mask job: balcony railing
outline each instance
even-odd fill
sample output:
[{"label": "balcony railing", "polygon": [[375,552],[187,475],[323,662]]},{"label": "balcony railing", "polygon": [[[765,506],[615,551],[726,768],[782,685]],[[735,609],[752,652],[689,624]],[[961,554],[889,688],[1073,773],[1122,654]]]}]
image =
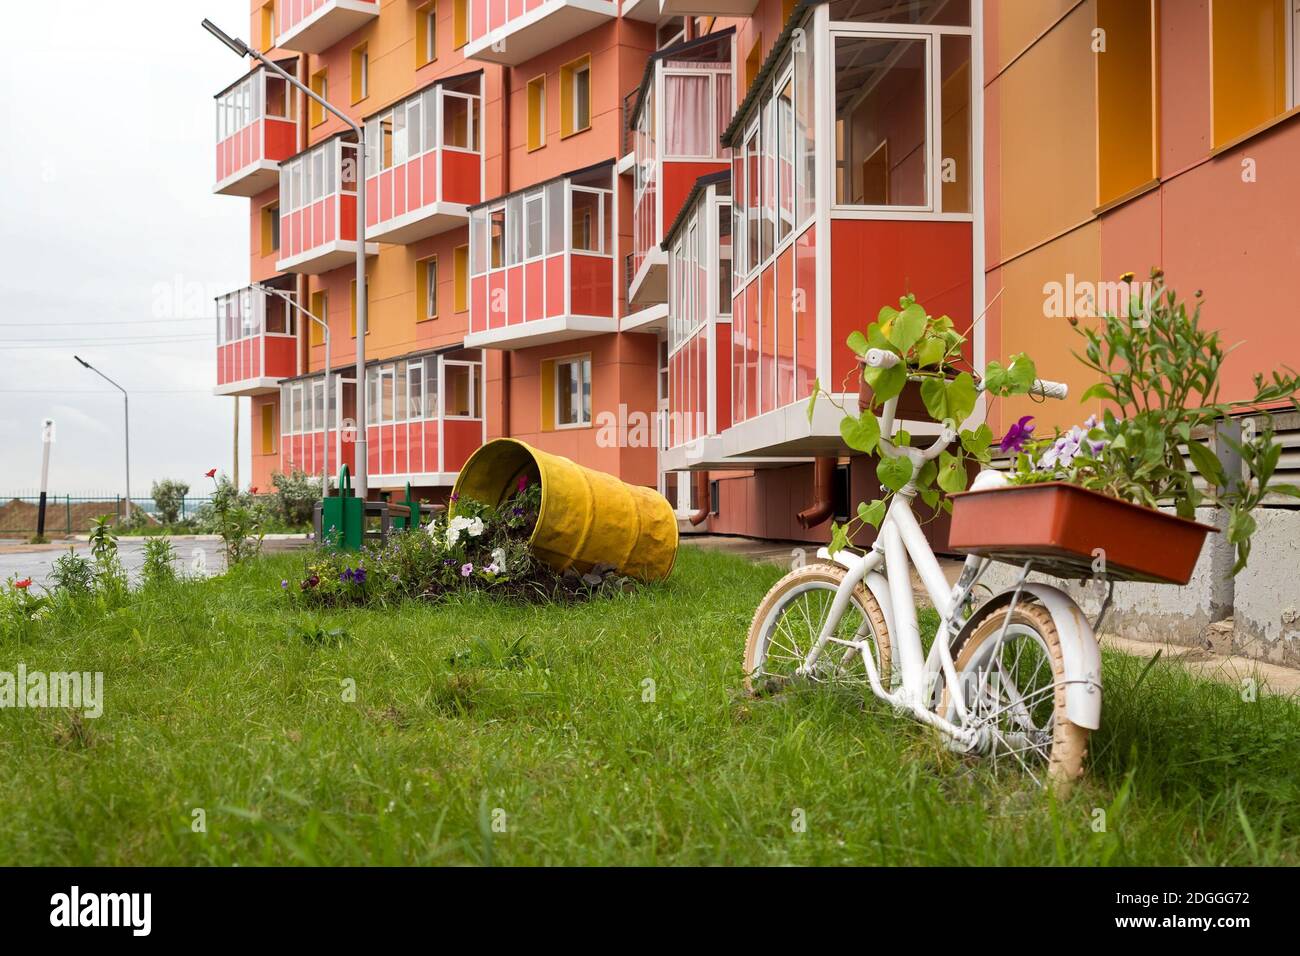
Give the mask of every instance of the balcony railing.
[{"label": "balcony railing", "polygon": [[618,3],[614,0],[467,0],[471,5],[469,24],[469,41],[464,48],[464,57],[516,66],[618,16]]},{"label": "balcony railing", "polygon": [[282,380],[297,373],[297,348],[295,313],[289,304],[279,297],[251,288],[245,288],[216,298],[217,328],[217,381],[215,393],[221,395],[256,395],[275,391]]},{"label": "balcony railing", "polygon": [[699,177],[727,169],[728,153],[719,145],[719,135],[731,118],[734,95],[731,69],[732,31],[674,45],[656,53],[633,112],[634,145],[633,268],[630,299],[634,307],[664,302],[667,291],[667,259],[659,247],[665,231],[677,216]]},{"label": "balcony railing", "polygon": [[295,97],[284,80],[259,67],[216,96],[216,179],[213,192],[227,195],[252,196],[274,186],[278,180],[280,162],[296,152]]},{"label": "balcony railing", "polygon": [[367,237],[391,243],[409,243],[466,224],[469,205],[482,200],[481,99],[482,74],[476,74],[458,80],[441,82],[366,120],[368,155],[366,186]]},{"label": "balcony railing", "polygon": [[278,23],[276,45],[282,49],[311,53],[320,53],[377,17],[380,11],[380,0],[278,0]]},{"label": "balcony railing", "polygon": [[[307,274],[320,274],[354,261],[356,253],[356,181],[359,168],[357,144],[339,135],[331,138],[283,163],[280,182],[280,258],[277,264],[279,270]],[[367,241],[367,254],[377,254],[378,245]]]},{"label": "balcony railing", "polygon": [[467,346],[510,349],[617,331],[613,218],[613,163],[607,163],[571,174],[471,209],[470,230],[471,302]]}]

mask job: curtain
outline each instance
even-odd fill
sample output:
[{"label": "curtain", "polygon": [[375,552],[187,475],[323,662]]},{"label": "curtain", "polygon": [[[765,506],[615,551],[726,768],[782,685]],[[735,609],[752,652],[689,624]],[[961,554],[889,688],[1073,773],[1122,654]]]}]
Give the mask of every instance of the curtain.
[{"label": "curtain", "polygon": [[710,109],[710,78],[706,76],[680,75],[669,75],[665,77],[666,115],[670,120],[665,123],[665,156],[711,156],[715,151],[710,140],[713,132]]}]

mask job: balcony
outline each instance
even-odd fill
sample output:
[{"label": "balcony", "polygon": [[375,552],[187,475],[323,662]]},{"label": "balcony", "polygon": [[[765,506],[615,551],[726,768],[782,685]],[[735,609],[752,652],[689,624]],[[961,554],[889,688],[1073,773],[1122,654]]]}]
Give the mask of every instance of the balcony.
[{"label": "balcony", "polygon": [[758,6],[758,0],[656,0],[660,17],[680,16],[750,17]]},{"label": "balcony", "polygon": [[278,0],[278,27],[276,47],[306,53],[321,53],[348,35],[378,17],[380,10],[380,0]]},{"label": "balcony", "polygon": [[[873,29],[869,18],[843,24],[830,22],[832,3],[803,13],[805,43],[793,50],[790,33],[768,58],[784,67],[759,77],[723,135],[732,152],[733,243],[731,423],[720,435],[727,456],[850,454],[837,429],[842,413],[829,402],[818,402],[810,422],[806,404],[816,382],[854,409],[858,384],[856,359],[843,344],[851,331],[863,330],[879,309],[909,291],[932,315],[949,314],[959,329],[972,328],[969,359],[983,355],[984,324],[972,322],[984,308],[984,266],[974,242],[971,200],[983,187],[972,175],[970,103],[982,83],[969,28],[909,25],[907,33]],[[936,423],[911,419],[899,424],[915,437],[936,433]],[[818,81],[826,84],[833,98],[824,104],[813,94]],[[897,11],[880,8],[881,19]]]},{"label": "balcony", "polygon": [[470,0],[469,41],[462,50],[466,59],[475,59],[513,66],[525,62],[618,16],[617,0]]},{"label": "balcony", "polygon": [[281,380],[297,374],[296,312],[282,299],[248,287],[216,298],[217,330],[217,382],[214,394],[241,396],[263,394],[277,390]]},{"label": "balcony", "polygon": [[[278,182],[280,163],[296,151],[295,98],[284,80],[259,67],[216,95],[216,180],[213,193],[249,197],[273,187]],[[289,61],[282,65],[291,70],[294,64]]]},{"label": "balcony", "polygon": [[355,378],[333,371],[327,398],[324,373],[305,375],[280,383],[280,418],[279,469],[286,474],[296,469],[312,474],[327,473],[333,480],[342,464],[346,464],[351,472],[355,470],[355,413],[356,399]]},{"label": "balcony", "polygon": [[[277,263],[277,270],[306,274],[320,274],[354,262],[357,244],[356,211],[357,143],[347,141],[341,133],[283,162],[280,183],[280,258]],[[366,254],[377,254],[377,243],[366,242]]]},{"label": "balcony", "polygon": [[481,101],[482,73],[443,81],[366,120],[366,141],[374,145],[369,151],[366,184],[367,238],[392,243],[407,244],[467,224],[469,206],[482,200]]},{"label": "balcony", "polygon": [[698,178],[728,169],[728,153],[719,145],[719,135],[731,118],[734,99],[731,68],[733,31],[729,30],[662,49],[651,57],[631,118],[634,150],[633,247],[629,293],[630,308],[639,309],[665,302],[668,292],[668,256],[659,246],[665,232],[677,217]]},{"label": "balcony", "polygon": [[607,161],[470,209],[470,317],[465,346],[514,349],[617,331],[614,242],[612,234],[614,166]]}]

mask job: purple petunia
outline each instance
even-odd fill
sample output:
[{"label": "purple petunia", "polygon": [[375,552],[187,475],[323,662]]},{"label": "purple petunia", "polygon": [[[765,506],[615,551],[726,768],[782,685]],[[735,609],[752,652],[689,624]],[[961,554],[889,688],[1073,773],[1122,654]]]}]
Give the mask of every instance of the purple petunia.
[{"label": "purple petunia", "polygon": [[288,579],[282,579],[281,584],[281,589],[287,589],[289,584]]},{"label": "purple petunia", "polygon": [[523,492],[527,488],[529,481],[527,476],[519,476],[517,487],[518,492]]},{"label": "purple petunia", "polygon": [[1034,430],[1034,425],[1030,424],[1034,416],[1026,416],[1022,417],[1010,427],[999,443],[1000,449],[1005,452],[1014,450],[1018,452],[1022,450],[1024,445],[1030,438]]},{"label": "purple petunia", "polygon": [[473,563],[465,563],[461,568],[461,577],[467,577],[471,575],[474,569]]}]

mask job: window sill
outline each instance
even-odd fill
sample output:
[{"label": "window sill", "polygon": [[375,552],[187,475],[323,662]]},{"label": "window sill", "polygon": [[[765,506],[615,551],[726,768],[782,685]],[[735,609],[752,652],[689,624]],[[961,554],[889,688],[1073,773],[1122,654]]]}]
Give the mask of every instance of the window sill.
[{"label": "window sill", "polygon": [[428,316],[416,319],[416,324],[422,324],[436,321],[439,317],[435,315],[436,316]]},{"label": "window sill", "polygon": [[544,148],[546,144],[544,142],[535,146],[530,146],[526,147],[526,152],[531,153],[535,152]]},{"label": "window sill", "polygon": [[1162,183],[1158,176],[1122,194],[1099,205],[1093,209],[1093,216],[1104,214],[1158,187]]},{"label": "window sill", "polygon": [[553,431],[569,431],[574,430],[589,429],[594,426],[590,421],[585,423],[561,424],[557,424],[553,426]]},{"label": "window sill", "polygon": [[1296,106],[1249,130],[1227,141],[1221,145],[1213,147],[1209,154],[1211,158],[1216,157],[1235,148],[1248,140],[1285,122],[1300,114],[1300,106]]},{"label": "window sill", "polygon": [[566,139],[578,135],[591,129],[591,125],[589,124],[583,127],[567,132],[562,132],[560,139]]}]

